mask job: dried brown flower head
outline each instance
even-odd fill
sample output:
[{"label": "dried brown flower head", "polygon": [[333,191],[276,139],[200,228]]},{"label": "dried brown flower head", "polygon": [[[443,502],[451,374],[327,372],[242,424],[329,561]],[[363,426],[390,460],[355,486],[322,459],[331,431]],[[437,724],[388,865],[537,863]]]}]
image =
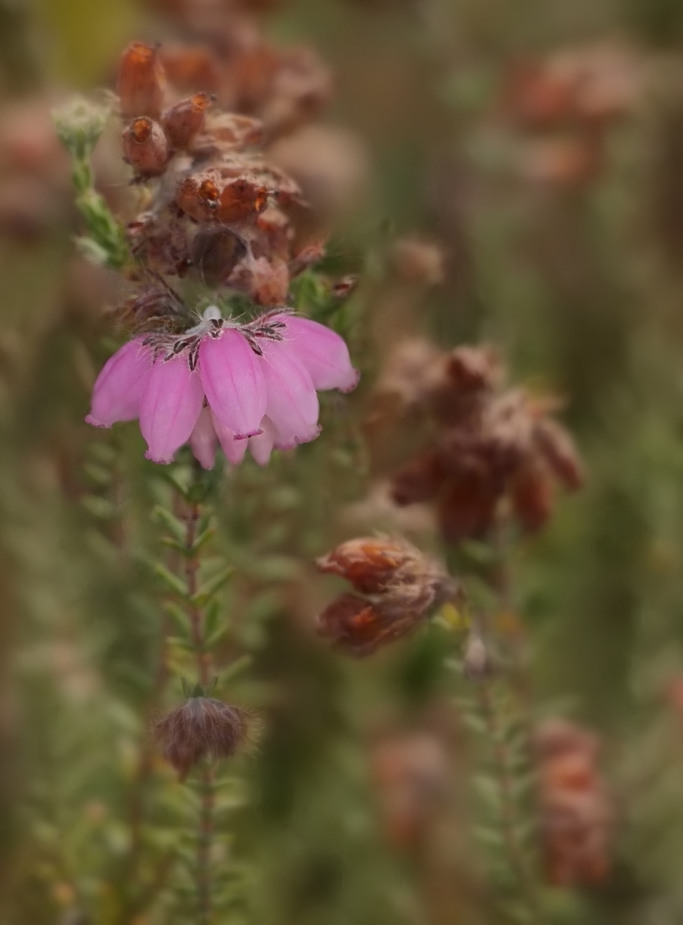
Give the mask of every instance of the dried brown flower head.
[{"label": "dried brown flower head", "polygon": [[190,698],[181,706],[173,710],[157,722],[154,730],[158,741],[162,744],[164,757],[178,773],[180,780],[184,779],[192,768],[204,759],[230,758],[248,741],[250,730],[250,714],[245,710],[208,697],[196,696]]},{"label": "dried brown flower head", "polygon": [[372,654],[381,646],[411,634],[446,600],[460,599],[461,591],[457,582],[448,575],[442,565],[403,540],[389,537],[366,537],[347,541],[316,561],[320,571],[345,577],[359,594],[344,593],[337,598],[318,616],[318,632],[331,639],[335,648],[357,657]]},{"label": "dried brown flower head", "polygon": [[556,402],[534,398],[521,389],[504,387],[504,369],[498,355],[489,347],[464,346],[441,358],[437,376],[423,383],[416,397],[419,410],[430,424],[429,445],[419,451],[394,474],[392,481],[393,499],[400,505],[431,501],[435,505],[443,534],[451,542],[484,535],[502,512],[501,502],[506,499],[509,508],[526,529],[536,530],[546,522],[552,511],[555,481],[570,489],[577,489],[583,482],[583,468],[570,436],[549,414],[555,410]]},{"label": "dried brown flower head", "polygon": [[[143,210],[128,224],[127,231],[132,253],[151,280],[173,276],[194,278],[203,284],[240,290],[261,306],[274,306],[286,303],[291,276],[301,271],[301,252],[312,244],[298,231],[311,225],[311,210],[295,180],[253,150],[262,141],[263,124],[246,114],[222,112],[219,107],[221,95],[214,86],[189,86],[190,80],[207,77],[204,70],[188,68],[181,75],[182,92],[193,91],[191,96],[182,96],[165,73],[163,48],[133,42],[121,58],[118,83],[120,112],[126,122],[122,135],[123,159],[132,167],[135,182],[144,184]],[[127,302],[123,315],[135,327],[135,300]],[[320,229],[316,231],[317,254],[323,251]],[[147,319],[142,313],[139,328],[146,330]],[[152,294],[145,291],[139,295],[144,303]]]},{"label": "dried brown flower head", "polygon": [[540,792],[541,832],[546,871],[549,881],[556,885],[569,886],[600,883],[608,876],[611,865],[611,837],[614,813],[611,800],[598,768],[599,742],[596,736],[576,725],[563,720],[548,720],[536,732],[535,741]]}]

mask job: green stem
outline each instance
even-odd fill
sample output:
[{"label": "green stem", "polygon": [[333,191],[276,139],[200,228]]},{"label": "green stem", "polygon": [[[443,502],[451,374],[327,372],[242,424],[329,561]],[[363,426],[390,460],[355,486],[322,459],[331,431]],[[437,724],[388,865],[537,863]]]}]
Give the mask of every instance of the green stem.
[{"label": "green stem", "polygon": [[[190,630],[196,658],[197,682],[206,693],[211,680],[211,657],[206,648],[205,631],[205,615],[203,609],[194,603],[198,590],[199,557],[197,553],[190,555],[196,541],[201,510],[198,502],[187,500],[185,511],[186,528],[185,543],[188,554],[185,558],[185,578],[189,601],[187,610],[190,622]],[[214,830],[214,778],[213,769],[207,761],[201,768],[201,803],[197,841],[196,882],[200,925],[210,925],[212,914],[211,848]]]}]

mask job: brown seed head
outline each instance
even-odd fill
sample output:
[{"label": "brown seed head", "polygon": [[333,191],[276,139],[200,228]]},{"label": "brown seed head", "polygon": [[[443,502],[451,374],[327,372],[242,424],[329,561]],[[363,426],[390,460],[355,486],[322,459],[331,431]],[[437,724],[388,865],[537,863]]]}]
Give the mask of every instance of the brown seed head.
[{"label": "brown seed head", "polygon": [[156,724],[155,733],[158,740],[162,745],[164,756],[178,773],[181,780],[186,777],[191,768],[206,758],[213,759],[232,757],[247,741],[249,734],[249,714],[243,709],[226,704],[214,698],[192,697],[181,706],[171,711]]},{"label": "brown seed head", "polygon": [[123,117],[128,119],[138,116],[147,116],[157,120],[161,114],[166,81],[163,67],[160,60],[158,48],[139,42],[133,42],[125,50],[120,60],[117,89],[120,100],[120,110]]}]

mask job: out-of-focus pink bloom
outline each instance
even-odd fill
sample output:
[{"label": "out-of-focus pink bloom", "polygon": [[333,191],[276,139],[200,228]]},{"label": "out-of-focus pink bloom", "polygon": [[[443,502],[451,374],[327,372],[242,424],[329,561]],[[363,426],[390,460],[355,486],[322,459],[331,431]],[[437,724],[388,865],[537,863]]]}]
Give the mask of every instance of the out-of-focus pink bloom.
[{"label": "out-of-focus pink bloom", "polygon": [[319,434],[317,390],[337,389],[348,392],[357,384],[358,372],[352,367],[345,341],[333,331],[316,322],[281,311],[269,313],[244,325],[224,321],[218,308],[210,306],[197,326],[178,336],[154,335],[130,341],[109,359],[95,382],[88,424],[109,428],[114,422],[139,419],[141,432],[147,443],[147,457],[158,463],[170,463],[179,447],[188,442],[201,466],[212,469],[218,444],[231,464],[240,464],[248,448],[258,465],[266,465],[273,449],[287,449],[314,439]]}]

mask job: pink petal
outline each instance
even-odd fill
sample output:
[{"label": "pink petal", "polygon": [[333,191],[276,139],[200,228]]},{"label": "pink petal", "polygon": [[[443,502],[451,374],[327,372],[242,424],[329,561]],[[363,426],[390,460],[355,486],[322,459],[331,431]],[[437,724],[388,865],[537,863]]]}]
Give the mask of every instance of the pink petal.
[{"label": "pink petal", "polygon": [[199,350],[199,364],[202,383],[214,417],[240,437],[247,437],[260,432],[260,423],[266,411],[266,391],[260,361],[242,334],[233,329],[228,329],[218,338],[204,337]]},{"label": "pink petal", "polygon": [[311,377],[287,343],[262,340],[260,344],[263,350],[262,368],[267,390],[267,414],[276,433],[274,445],[279,448],[289,448],[314,439],[318,436],[320,429],[317,424],[319,411],[318,399]]},{"label": "pink petal", "polygon": [[94,385],[90,412],[86,419],[89,424],[102,427],[110,427],[114,422],[132,420],[138,417],[140,406],[146,383],[152,367],[152,358],[150,349],[142,344],[141,339],[134,339],[126,344],[110,357],[102,369]]},{"label": "pink petal", "polygon": [[159,358],[152,367],[140,409],[140,429],[148,445],[147,457],[156,462],[167,463],[171,461],[177,449],[190,438],[201,412],[204,396],[201,380],[198,373],[189,369],[186,357],[178,356],[166,361]]},{"label": "pink petal", "polygon": [[342,337],[327,327],[312,320],[291,315],[283,315],[276,318],[286,324],[285,341],[290,349],[308,371],[317,390],[338,389],[345,392],[353,389],[358,382],[359,374],[351,364],[348,348]]},{"label": "pink petal", "polygon": [[234,465],[239,465],[243,460],[247,447],[249,441],[247,439],[237,438],[234,431],[227,427],[219,421],[214,413],[212,412],[213,425],[220,444],[228,461]]},{"label": "pink petal", "polygon": [[208,407],[204,407],[191,434],[189,442],[194,455],[204,469],[212,469],[215,462],[215,457],[217,438],[210,412]]},{"label": "pink petal", "polygon": [[262,433],[249,439],[249,450],[253,458],[259,466],[265,466],[269,462],[276,434],[274,429],[268,418],[264,418],[262,422]]}]

